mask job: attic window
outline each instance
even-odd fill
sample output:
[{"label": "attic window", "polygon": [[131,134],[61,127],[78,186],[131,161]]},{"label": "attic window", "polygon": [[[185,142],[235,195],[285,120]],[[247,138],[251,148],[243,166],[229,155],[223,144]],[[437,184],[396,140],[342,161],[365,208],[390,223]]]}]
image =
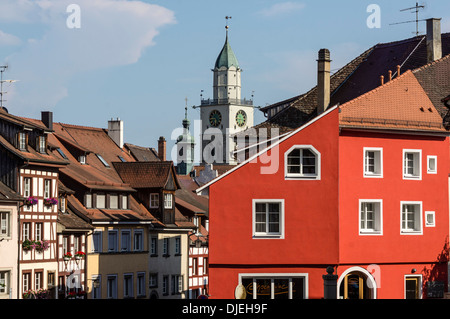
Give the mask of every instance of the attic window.
[{"label": "attic window", "polygon": [[47,142],[46,141],[46,136],[39,136],[38,139],[38,143],[37,147],[38,152],[42,153],[46,153]]},{"label": "attic window", "polygon": [[109,165],[100,154],[96,154],[96,155],[100,161],[101,161],[104,166],[109,168],[110,167]]},{"label": "attic window", "polygon": [[126,162],[126,161],[122,156],[118,156],[118,157],[121,161],[122,162]]},{"label": "attic window", "polygon": [[25,132],[19,132],[18,135],[18,146],[19,150],[26,150],[27,140],[27,136]]},{"label": "attic window", "polygon": [[81,164],[86,164],[86,156],[84,155],[80,155],[78,159]]},{"label": "attic window", "polygon": [[65,159],[67,159],[67,157],[63,151],[59,148],[57,148],[58,153]]}]

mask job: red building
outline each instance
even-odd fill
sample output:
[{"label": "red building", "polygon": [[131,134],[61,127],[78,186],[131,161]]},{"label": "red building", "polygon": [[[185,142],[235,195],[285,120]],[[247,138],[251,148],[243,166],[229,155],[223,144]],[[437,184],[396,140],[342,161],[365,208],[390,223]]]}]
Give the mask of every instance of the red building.
[{"label": "red building", "polygon": [[[449,151],[448,133],[442,125],[442,119],[412,71],[403,74],[371,91],[342,105],[333,106],[251,158],[197,190],[197,193],[209,193],[209,286],[211,298],[235,298],[235,292],[244,287],[246,298],[324,298],[324,284],[322,276],[326,274],[326,266],[333,266],[337,276],[337,298],[384,299],[425,298],[435,292],[443,293],[447,283],[449,219],[448,197]],[[440,63],[448,65],[448,58],[443,58]],[[430,285],[439,289],[428,289]]]}]

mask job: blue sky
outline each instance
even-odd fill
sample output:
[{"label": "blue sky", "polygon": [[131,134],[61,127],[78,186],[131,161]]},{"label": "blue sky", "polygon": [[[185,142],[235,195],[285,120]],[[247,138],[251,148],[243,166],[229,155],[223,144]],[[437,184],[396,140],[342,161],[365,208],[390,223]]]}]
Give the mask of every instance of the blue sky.
[{"label": "blue sky", "polygon": [[[264,106],[305,92],[316,84],[316,52],[321,48],[331,49],[332,70],[338,69],[375,44],[400,40],[414,36],[415,23],[391,24],[416,19],[413,13],[399,10],[415,6],[415,1],[359,0],[327,1],[226,0],[145,0],[137,1],[115,0],[0,0],[0,63],[9,65],[5,78],[19,81],[4,88],[7,92],[5,105],[12,114],[39,119],[42,110],[54,111],[54,121],[87,126],[106,127],[108,119],[118,117],[124,121],[126,142],[144,146],[156,147],[159,136],[165,136],[168,141],[168,156],[173,145],[172,132],[179,127],[184,116],[185,97],[189,106],[199,105],[201,89],[205,98],[212,97],[212,68],[225,40],[225,16],[231,16],[229,36],[230,42],[242,69],[242,97],[250,98],[254,93],[254,105]],[[420,11],[419,19],[442,18],[442,32],[450,32],[450,2],[446,0],[418,2],[426,8]],[[72,12],[65,12],[70,3],[80,7],[80,28],[67,28],[67,19]],[[371,3],[380,7],[381,28],[368,28],[367,19],[372,13],[366,10]],[[199,110],[189,108],[188,115],[192,122],[199,119]],[[265,120],[260,112],[256,109],[255,123]],[[419,32],[425,32],[425,22],[420,22]]]}]

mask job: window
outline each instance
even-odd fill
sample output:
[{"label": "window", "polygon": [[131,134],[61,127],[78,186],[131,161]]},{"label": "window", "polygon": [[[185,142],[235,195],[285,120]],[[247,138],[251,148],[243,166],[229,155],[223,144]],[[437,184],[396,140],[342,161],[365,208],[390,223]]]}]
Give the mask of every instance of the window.
[{"label": "window", "polygon": [[43,228],[43,223],[36,223],[35,226],[35,235],[34,239],[37,241],[39,241],[43,240],[43,236],[42,232]]},{"label": "window", "polygon": [[134,237],[133,244],[134,242],[133,250],[136,251],[142,251],[143,249],[143,231],[141,230],[135,230],[134,233]]},{"label": "window", "polygon": [[281,274],[239,274],[239,282],[243,285],[246,292],[246,299],[307,299],[307,292],[306,288],[307,276],[306,274],[297,274],[293,275]]},{"label": "window", "polygon": [[159,194],[157,193],[153,193],[151,194],[150,195],[150,208],[158,208],[159,206]]},{"label": "window", "polygon": [[45,179],[44,182],[44,198],[50,198],[51,196],[51,180],[47,179]]},{"label": "window", "polygon": [[19,150],[23,151],[26,150],[27,140],[27,136],[25,132],[19,132],[18,135],[18,146]]},{"label": "window", "polygon": [[376,235],[382,234],[382,200],[359,200],[360,212],[360,224],[359,233],[362,234],[378,234]]},{"label": "window", "polygon": [[401,202],[401,233],[420,234],[422,233],[422,202]]},{"label": "window", "polygon": [[64,213],[66,212],[66,198],[65,196],[61,196],[59,201],[60,207],[61,212]]},{"label": "window", "polygon": [[118,247],[118,235],[117,230],[111,230],[109,231],[108,232],[108,252],[116,252]]},{"label": "window", "polygon": [[43,286],[43,273],[41,272],[35,272],[35,284],[34,289],[37,290],[41,289]]},{"label": "window", "polygon": [[63,255],[67,253],[67,252],[71,252],[69,250],[69,237],[67,236],[63,236],[63,246],[62,244]]},{"label": "window", "polygon": [[107,298],[110,299],[116,299],[117,297],[117,275],[108,275],[107,278]]},{"label": "window", "polygon": [[124,209],[128,209],[128,196],[126,195],[122,195],[121,198],[121,208]]},{"label": "window", "polygon": [[134,296],[133,291],[133,274],[124,274],[124,280],[123,284],[124,288],[124,298],[131,298]]},{"label": "window", "polygon": [[93,275],[92,278],[92,299],[100,299],[101,297],[100,289],[101,287],[101,275]]},{"label": "window", "polygon": [[435,212],[433,211],[426,211],[425,214],[425,226],[428,227],[435,227]]},{"label": "window", "polygon": [[96,208],[103,209],[107,208],[106,207],[106,195],[104,194],[96,194]]},{"label": "window", "polygon": [[92,236],[92,252],[98,252],[96,253],[102,252],[102,232],[100,231],[94,231],[93,235]]},{"label": "window", "polygon": [[427,173],[430,174],[437,174],[437,156],[427,156]]},{"label": "window", "polygon": [[176,239],[175,237],[175,255],[181,255],[181,240],[178,236]]},{"label": "window", "polygon": [[92,194],[90,193],[86,193],[85,196],[85,206],[86,208],[90,208],[94,207],[92,205]]},{"label": "window", "polygon": [[313,147],[309,145],[295,145],[289,150],[285,153],[285,173],[287,178],[295,178],[316,179],[320,179],[320,153]]},{"label": "window", "polygon": [[131,234],[130,230],[122,230],[121,235],[121,251],[123,252],[127,252],[131,250]]},{"label": "window", "polygon": [[163,241],[163,256],[169,256],[169,238],[164,238]]},{"label": "window", "polygon": [[122,156],[118,156],[118,158],[119,158],[121,162],[126,162],[126,161]]},{"label": "window", "polygon": [[149,274],[149,287],[154,288],[158,286],[158,282],[157,277],[158,279],[158,274],[156,273],[153,273]]},{"label": "window", "polygon": [[364,176],[367,177],[383,177],[383,171],[382,158],[383,160],[382,152],[382,148],[364,148]]},{"label": "window", "polygon": [[28,222],[24,222],[22,226],[22,240],[30,239],[30,232],[31,224]]},{"label": "window", "polygon": [[405,294],[405,299],[421,299],[422,293],[422,276],[418,276],[406,275],[405,278],[405,290],[404,296]]},{"label": "window", "polygon": [[75,253],[81,250],[80,246],[81,238],[79,235],[74,235],[73,238],[73,252]]},{"label": "window", "polygon": [[194,257],[193,259],[192,257],[192,275],[198,275],[198,258]]},{"label": "window", "polygon": [[79,162],[84,165],[85,163],[86,165],[86,155],[80,155],[78,158]]},{"label": "window", "polygon": [[119,196],[116,194],[111,194],[109,197],[109,208],[112,209],[118,209],[119,207]]},{"label": "window", "polygon": [[140,297],[145,297],[146,295],[145,278],[145,274],[144,272],[140,272],[138,273],[137,274],[137,296]]},{"label": "window", "polygon": [[10,235],[10,213],[8,212],[0,212],[0,237],[9,237]]},{"label": "window", "polygon": [[68,159],[64,152],[59,148],[57,148],[58,153],[60,154],[63,159]]},{"label": "window", "polygon": [[284,234],[284,221],[283,223],[284,215],[284,200],[253,200],[253,237],[279,238],[283,238]]},{"label": "window", "polygon": [[164,194],[164,208],[169,209],[171,209],[173,204],[172,205],[172,201],[173,195],[169,193],[165,193],[167,194]]},{"label": "window", "polygon": [[31,178],[24,178],[24,186],[23,195],[24,197],[28,197],[31,196]]},{"label": "window", "polygon": [[102,163],[105,167],[109,168],[110,166],[106,161],[100,154],[96,154],[97,157]]},{"label": "window", "polygon": [[44,136],[39,136],[38,139],[38,152],[42,153],[46,153],[46,145],[47,147],[46,137]]},{"label": "window", "polygon": [[158,241],[157,237],[152,237],[151,240],[151,245],[150,250],[151,256],[157,256],[157,245]]},{"label": "window", "polygon": [[164,277],[163,275],[162,291],[163,295],[167,295],[168,294],[168,290],[169,278],[166,274]]},{"label": "window", "polygon": [[421,150],[403,150],[403,178],[406,179],[421,179]]},{"label": "window", "polygon": [[22,274],[22,288],[23,292],[25,292],[31,289],[31,273],[27,272]]},{"label": "window", "polygon": [[0,295],[3,294],[9,294],[10,286],[10,271],[0,271]]}]

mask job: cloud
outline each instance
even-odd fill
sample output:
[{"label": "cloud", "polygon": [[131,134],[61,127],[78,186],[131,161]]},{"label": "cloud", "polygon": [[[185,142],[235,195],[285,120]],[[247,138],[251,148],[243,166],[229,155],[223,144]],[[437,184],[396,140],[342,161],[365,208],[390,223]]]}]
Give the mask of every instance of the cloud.
[{"label": "cloud", "polygon": [[11,34],[6,33],[0,30],[0,46],[13,46],[21,44],[22,41],[17,37]]},{"label": "cloud", "polygon": [[282,2],[284,3],[279,3],[275,4],[269,8],[264,9],[258,12],[261,15],[265,17],[272,17],[286,14],[301,10],[305,7],[305,4],[301,3],[291,2]]},{"label": "cloud", "polygon": [[[67,84],[75,75],[84,72],[136,63],[147,48],[155,44],[154,38],[162,27],[176,22],[173,12],[158,5],[149,4],[139,1],[115,0],[78,0],[80,28],[70,28],[67,22],[75,11],[65,11],[74,0],[40,0],[31,2],[27,0],[1,2],[0,13],[4,9],[10,13],[9,22],[20,23],[34,23],[42,29],[41,34],[31,39],[26,39],[21,49],[7,58],[10,69],[11,76],[20,80],[20,84],[16,85],[7,99],[17,112],[32,108],[41,109],[45,106],[50,109],[68,94]],[[18,14],[22,9],[27,18],[22,17]],[[0,33],[0,44],[2,38]]]}]

